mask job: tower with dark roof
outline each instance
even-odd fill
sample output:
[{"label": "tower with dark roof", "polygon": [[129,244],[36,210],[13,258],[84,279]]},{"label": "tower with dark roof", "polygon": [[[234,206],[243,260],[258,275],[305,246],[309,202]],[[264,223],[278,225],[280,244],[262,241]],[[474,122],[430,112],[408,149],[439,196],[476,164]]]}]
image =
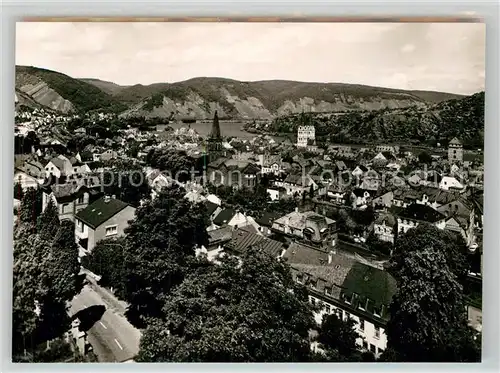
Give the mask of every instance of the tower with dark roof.
[{"label": "tower with dark roof", "polygon": [[208,157],[210,162],[222,156],[223,156],[223,152],[222,139],[218,115],[217,111],[215,111],[213,120],[212,127],[207,143],[207,151]]},{"label": "tower with dark roof", "polygon": [[455,137],[450,141],[450,142],[448,146],[448,159],[450,163],[463,162],[463,146],[461,142]]}]

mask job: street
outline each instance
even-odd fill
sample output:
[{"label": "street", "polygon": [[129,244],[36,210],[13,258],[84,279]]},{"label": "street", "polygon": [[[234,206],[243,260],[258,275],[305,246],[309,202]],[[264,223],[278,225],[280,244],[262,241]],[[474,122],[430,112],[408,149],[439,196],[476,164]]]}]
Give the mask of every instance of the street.
[{"label": "street", "polygon": [[88,331],[88,340],[92,346],[100,362],[123,362],[132,359],[137,353],[139,349],[140,331],[131,325],[122,314],[103,300],[100,294],[94,290],[95,285],[86,285],[78,295],[72,300],[70,311],[71,316],[77,314]]}]

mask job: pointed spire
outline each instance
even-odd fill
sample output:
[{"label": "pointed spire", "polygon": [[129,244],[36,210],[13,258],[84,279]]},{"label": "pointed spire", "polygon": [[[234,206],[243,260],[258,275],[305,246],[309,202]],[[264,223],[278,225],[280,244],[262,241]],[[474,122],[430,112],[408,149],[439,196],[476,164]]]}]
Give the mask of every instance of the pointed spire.
[{"label": "pointed spire", "polygon": [[214,114],[213,123],[211,132],[210,137],[212,138],[219,139],[221,138],[221,134],[218,116],[217,109]]}]

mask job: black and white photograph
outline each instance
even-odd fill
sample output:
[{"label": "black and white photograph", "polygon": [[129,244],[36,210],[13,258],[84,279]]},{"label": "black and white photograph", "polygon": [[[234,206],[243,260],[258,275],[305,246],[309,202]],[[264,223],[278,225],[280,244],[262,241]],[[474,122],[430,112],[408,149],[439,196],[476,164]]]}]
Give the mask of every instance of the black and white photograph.
[{"label": "black and white photograph", "polygon": [[212,19],[138,21],[132,17],[129,21],[52,19],[17,22],[15,41],[15,98],[14,134],[12,304],[12,363],[269,362],[350,363],[481,362],[482,338],[483,218],[486,24],[453,19],[380,22],[247,20],[236,22]]}]

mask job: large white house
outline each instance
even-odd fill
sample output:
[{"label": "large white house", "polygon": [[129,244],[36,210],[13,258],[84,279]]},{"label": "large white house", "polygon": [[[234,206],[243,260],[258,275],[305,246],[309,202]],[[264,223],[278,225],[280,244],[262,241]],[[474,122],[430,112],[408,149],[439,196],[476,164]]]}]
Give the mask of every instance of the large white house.
[{"label": "large white house", "polygon": [[297,143],[297,147],[307,147],[310,143],[314,144],[315,140],[315,127],[313,126],[299,126],[298,128]]}]

